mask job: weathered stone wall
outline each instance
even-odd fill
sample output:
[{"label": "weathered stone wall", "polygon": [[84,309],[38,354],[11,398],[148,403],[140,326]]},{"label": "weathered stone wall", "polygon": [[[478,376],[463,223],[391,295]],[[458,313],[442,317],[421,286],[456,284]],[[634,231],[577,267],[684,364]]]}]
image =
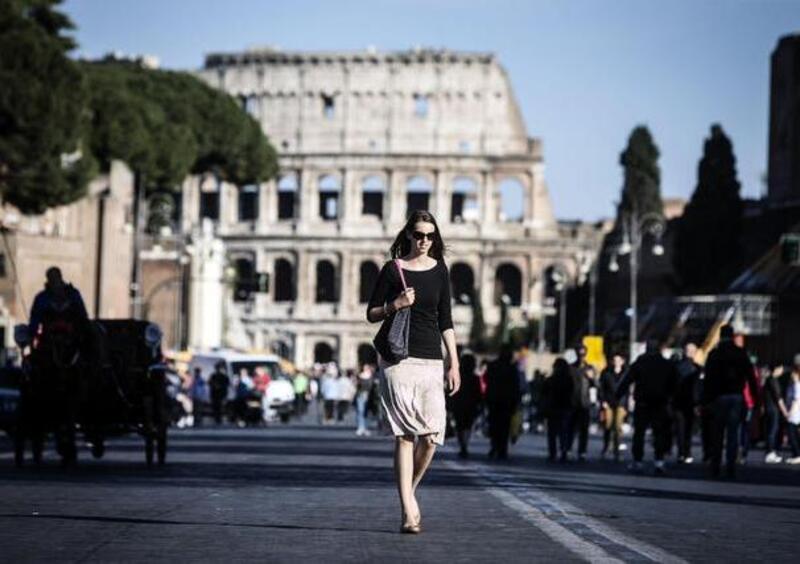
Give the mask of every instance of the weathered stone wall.
[{"label": "weathered stone wall", "polygon": [[[235,95],[260,123],[280,152],[281,177],[256,187],[256,218],[244,220],[239,188],[208,177],[189,178],[184,185],[182,228],[188,233],[201,223],[201,199],[216,198],[220,207],[215,232],[224,240],[230,260],[253,260],[257,271],[271,273],[271,292],[228,306],[229,325],[238,327],[231,344],[255,348],[287,348],[297,365],[311,365],[317,343],[329,344],[343,366],[356,366],[359,347],[368,345],[377,327],[365,322],[365,304],[360,302],[361,271],[379,269],[410,208],[424,207],[434,214],[450,251],[447,265],[473,277],[488,325],[499,321],[498,297],[509,288],[513,295],[511,317],[516,324],[541,314],[543,272],[558,263],[576,280],[597,248],[597,238],[582,232],[564,232],[555,221],[545,180],[541,142],[529,139],[505,71],[492,55],[420,50],[396,53],[290,53],[267,51],[209,55],[199,75],[210,84]],[[327,261],[334,267],[336,300],[320,302],[319,264]],[[466,339],[471,321],[471,306],[457,303],[454,314],[459,341]],[[276,300],[276,287],[284,285],[278,263],[290,266],[291,299]],[[287,215],[287,192],[295,202]]]}]

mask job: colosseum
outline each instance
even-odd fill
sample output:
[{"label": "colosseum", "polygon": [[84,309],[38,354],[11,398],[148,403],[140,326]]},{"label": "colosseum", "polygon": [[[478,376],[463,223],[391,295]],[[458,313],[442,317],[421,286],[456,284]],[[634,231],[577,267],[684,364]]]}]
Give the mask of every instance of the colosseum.
[{"label": "colosseum", "polygon": [[183,194],[183,230],[190,231],[209,219],[225,248],[228,261],[244,280],[256,273],[269,273],[269,292],[233,292],[225,310],[226,342],[239,347],[275,350],[301,366],[332,359],[349,368],[374,357],[371,340],[377,328],[365,321],[365,304],[391,242],[411,209],[427,209],[436,215],[449,250],[447,258],[453,286],[454,318],[459,342],[467,341],[473,309],[469,296],[478,295],[488,328],[499,321],[501,297],[508,305],[512,324],[543,316],[546,274],[557,268],[573,282],[585,275],[597,246],[597,236],[579,226],[560,224],[555,219],[545,179],[541,140],[529,137],[507,73],[492,54],[418,49],[400,52],[290,52],[268,49],[208,55],[199,76],[211,85],[233,95],[260,124],[279,152],[280,177],[257,186],[236,187],[204,177],[188,181]]}]

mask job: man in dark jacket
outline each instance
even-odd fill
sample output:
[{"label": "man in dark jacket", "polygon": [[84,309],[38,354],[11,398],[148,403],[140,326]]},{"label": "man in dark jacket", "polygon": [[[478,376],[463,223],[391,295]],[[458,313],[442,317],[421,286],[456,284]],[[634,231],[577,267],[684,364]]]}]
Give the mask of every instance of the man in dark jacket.
[{"label": "man in dark jacket", "polygon": [[726,440],[726,471],[729,478],[735,478],[736,467],[735,465],[738,452],[738,434],[743,408],[743,392],[745,385],[749,386],[753,398],[757,398],[758,390],[753,367],[745,350],[734,343],[734,333],[732,325],[725,325],[720,330],[720,343],[709,355],[706,364],[701,402],[705,410],[709,410],[712,415],[711,456],[711,472],[714,477],[719,477],[722,453],[723,441]]},{"label": "man in dark jacket", "polygon": [[694,361],[697,351],[697,346],[691,342],[686,344],[683,357],[677,363],[677,367],[679,378],[674,404],[675,426],[675,437],[678,448],[679,462],[691,464],[693,460],[691,449],[695,409],[698,402],[699,386],[700,377],[702,373],[702,367]]},{"label": "man in dark jacket", "polygon": [[576,434],[578,435],[578,457],[581,461],[585,460],[588,442],[588,433],[591,416],[591,406],[590,389],[596,386],[594,379],[594,368],[586,362],[587,350],[585,346],[580,346],[577,351],[578,359],[572,366],[573,388],[573,397],[569,430],[569,450],[571,450]]},{"label": "man in dark jacket", "polygon": [[222,423],[223,417],[224,404],[227,397],[230,384],[230,379],[227,373],[225,363],[220,361],[215,365],[215,370],[211,375],[209,379],[210,396],[214,420],[218,426]]},{"label": "man in dark jacket", "polygon": [[491,442],[490,458],[504,460],[508,458],[508,447],[512,415],[519,405],[521,394],[519,387],[519,378],[517,366],[513,358],[513,350],[510,345],[504,345],[497,359],[489,363],[487,370],[486,404],[488,409],[489,431]]},{"label": "man in dark jacket", "polygon": [[562,463],[566,461],[569,444],[569,423],[572,406],[572,396],[574,383],[570,366],[564,358],[559,358],[554,362],[552,374],[542,383],[542,401],[541,408],[547,421],[548,457],[549,462],[555,462],[557,454],[557,440]]},{"label": "man in dark jacket", "polygon": [[665,471],[664,456],[668,449],[670,438],[670,404],[675,392],[678,378],[675,364],[664,358],[661,353],[659,343],[651,340],[647,344],[646,352],[633,363],[618,387],[616,394],[621,399],[627,392],[629,386],[634,383],[634,432],[632,449],[634,460],[631,470],[635,472],[642,472],[645,435],[648,428],[652,428],[656,474],[662,475]]}]

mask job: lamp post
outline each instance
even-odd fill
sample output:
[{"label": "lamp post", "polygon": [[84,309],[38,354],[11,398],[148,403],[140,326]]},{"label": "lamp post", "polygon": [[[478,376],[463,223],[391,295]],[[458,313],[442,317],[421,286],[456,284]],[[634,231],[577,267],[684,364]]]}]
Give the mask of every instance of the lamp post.
[{"label": "lamp post", "polygon": [[622,216],[623,240],[612,254],[609,266],[611,272],[619,271],[618,256],[630,255],[630,314],[629,337],[629,362],[633,362],[638,334],[638,272],[640,267],[641,251],[644,235],[651,234],[655,239],[651,252],[656,256],[664,255],[664,248],[660,241],[667,224],[660,213],[650,212],[640,215],[635,208]]},{"label": "lamp post", "polygon": [[[566,333],[566,318],[567,312],[566,295],[568,276],[565,268],[562,265],[558,264],[545,270],[543,277],[542,292],[542,309],[539,328],[539,352],[543,352],[545,349],[544,343],[546,339],[546,321],[549,314],[548,311],[552,307],[551,300],[554,306],[555,299],[551,297],[547,296],[547,280],[553,282],[553,288],[559,295],[558,309],[559,321],[558,346],[560,352],[564,350]],[[549,276],[545,273],[550,270]],[[555,314],[555,310],[551,311]]]},{"label": "lamp post", "polygon": [[567,279],[565,274],[560,270],[554,270],[551,275],[551,278],[554,283],[554,288],[559,294],[559,322],[558,345],[559,352],[563,352],[565,347],[567,306],[566,299],[566,286]]}]

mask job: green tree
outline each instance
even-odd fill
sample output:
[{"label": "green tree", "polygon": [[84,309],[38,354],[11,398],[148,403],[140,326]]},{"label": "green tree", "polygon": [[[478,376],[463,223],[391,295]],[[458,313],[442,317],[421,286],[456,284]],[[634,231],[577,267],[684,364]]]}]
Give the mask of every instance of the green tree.
[{"label": "green tree", "polygon": [[698,183],[684,212],[678,223],[674,264],[680,276],[685,291],[720,291],[736,272],[739,265],[738,251],[743,227],[743,205],[740,194],[740,184],[737,178],[736,163],[732,143],[719,124],[713,124],[709,136],[705,141],[703,155],[698,166]]},{"label": "green tree", "polygon": [[255,183],[273,177],[277,171],[276,154],[257,122],[243,111],[231,96],[214,89],[187,73],[148,69],[129,61],[107,60],[82,64],[90,85],[91,151],[105,168],[114,159],[124,160],[143,179],[148,190],[176,189],[189,173],[212,173],[223,179],[239,185]]},{"label": "green tree", "polygon": [[69,18],[55,8],[60,0],[3,0],[0,5],[0,194],[4,201],[16,206],[24,213],[40,213],[49,207],[67,204],[85,195],[87,181],[93,172],[93,164],[83,141],[86,133],[84,128],[86,83],[78,65],[66,56],[76,45],[65,33],[74,28]]},{"label": "green tree", "polygon": [[647,127],[641,125],[634,128],[629,137],[627,146],[620,156],[620,162],[624,170],[624,178],[621,198],[618,208],[618,222],[623,214],[628,214],[635,210],[640,216],[649,213],[663,214],[663,205],[660,192],[660,170],[658,165],[659,151]]}]

